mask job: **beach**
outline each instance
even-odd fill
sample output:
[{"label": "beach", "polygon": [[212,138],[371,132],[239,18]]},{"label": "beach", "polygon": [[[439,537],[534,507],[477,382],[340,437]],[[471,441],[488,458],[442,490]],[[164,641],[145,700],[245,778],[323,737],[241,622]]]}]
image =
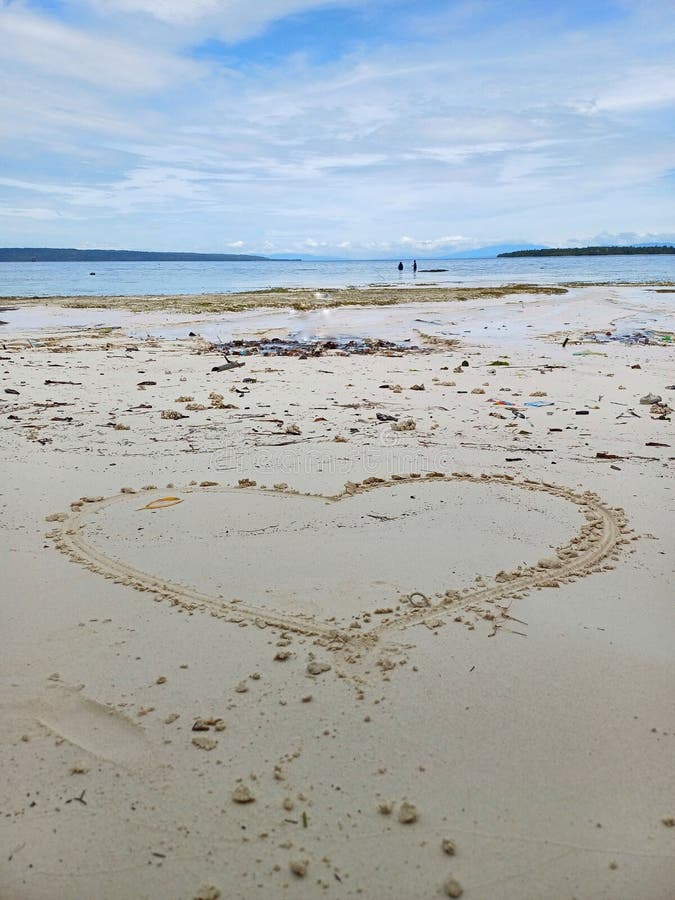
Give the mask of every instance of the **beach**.
[{"label": "beach", "polygon": [[670,900],[675,879],[673,505],[675,375],[673,287],[652,285],[315,289],[204,296],[2,299],[0,334],[2,632],[0,897],[18,900],[109,898],[407,898],[454,896],[524,900],[550,898]]}]

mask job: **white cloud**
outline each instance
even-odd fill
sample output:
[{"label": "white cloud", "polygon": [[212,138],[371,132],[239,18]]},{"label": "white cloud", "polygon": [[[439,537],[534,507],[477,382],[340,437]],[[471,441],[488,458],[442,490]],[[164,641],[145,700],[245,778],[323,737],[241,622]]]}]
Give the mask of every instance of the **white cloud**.
[{"label": "white cloud", "polygon": [[2,45],[2,67],[7,70],[10,63],[26,67],[33,73],[42,73],[63,80],[71,79],[113,91],[137,91],[150,92],[195,75],[195,67],[178,58],[159,52],[144,44],[112,39],[100,31],[91,32],[65,25],[49,17],[31,13],[20,5],[0,5],[0,41]]},{"label": "white cloud", "polygon": [[603,113],[627,110],[638,110],[671,105],[675,104],[675,65],[669,66],[651,66],[632,68],[623,73],[620,83],[604,89],[592,100],[585,105],[581,103],[580,108],[591,113]]},{"label": "white cloud", "polygon": [[414,248],[427,251],[434,251],[440,248],[455,248],[464,247],[468,245],[467,239],[460,235],[453,235],[429,239],[420,239],[404,236],[398,241],[398,245],[402,247]]},{"label": "white cloud", "polygon": [[664,233],[646,233],[632,232],[612,233],[604,232],[590,237],[580,238],[576,237],[568,239],[567,244],[583,246],[585,245],[600,246],[629,245],[670,244],[675,243],[675,229]]},{"label": "white cloud", "polygon": [[254,35],[265,28],[268,24],[291,15],[328,6],[347,5],[357,5],[360,0],[94,0],[95,4],[106,12],[143,14],[163,23],[180,27],[207,27],[225,39],[233,41]]},{"label": "white cloud", "polygon": [[35,207],[36,208],[13,208],[0,206],[0,217],[25,219],[48,220],[52,220],[62,218],[57,212],[51,209]]}]

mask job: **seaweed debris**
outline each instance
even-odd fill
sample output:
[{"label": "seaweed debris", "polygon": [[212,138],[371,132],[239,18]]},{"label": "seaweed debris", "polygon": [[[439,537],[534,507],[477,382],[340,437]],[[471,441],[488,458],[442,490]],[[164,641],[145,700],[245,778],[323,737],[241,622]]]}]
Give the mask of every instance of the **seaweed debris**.
[{"label": "seaweed debris", "polygon": [[302,337],[292,335],[287,338],[276,337],[261,339],[235,339],[211,344],[208,350],[235,356],[244,356],[255,355],[267,357],[281,356],[318,357],[331,352],[337,355],[371,355],[375,354],[396,355],[406,352],[424,352],[425,348],[421,348],[408,341],[397,342],[381,339],[340,336],[328,339],[314,336]]}]

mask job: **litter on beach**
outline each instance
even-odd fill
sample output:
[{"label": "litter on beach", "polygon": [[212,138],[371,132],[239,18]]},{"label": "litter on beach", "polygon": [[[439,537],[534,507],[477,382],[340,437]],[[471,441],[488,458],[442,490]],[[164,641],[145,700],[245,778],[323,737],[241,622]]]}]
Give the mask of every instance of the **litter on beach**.
[{"label": "litter on beach", "polygon": [[618,342],[625,345],[644,345],[655,346],[672,343],[673,335],[669,332],[646,329],[633,329],[631,330],[623,330],[587,332],[582,336],[582,341],[602,344],[612,342]]},{"label": "litter on beach", "polygon": [[211,343],[209,350],[225,354],[240,355],[316,357],[330,351],[349,355],[353,354],[364,355],[382,353],[425,352],[424,348],[413,345],[410,341],[397,342],[383,339],[340,336],[325,338],[314,336],[305,337],[291,334],[288,338],[273,337],[268,339],[233,339],[229,341]]}]

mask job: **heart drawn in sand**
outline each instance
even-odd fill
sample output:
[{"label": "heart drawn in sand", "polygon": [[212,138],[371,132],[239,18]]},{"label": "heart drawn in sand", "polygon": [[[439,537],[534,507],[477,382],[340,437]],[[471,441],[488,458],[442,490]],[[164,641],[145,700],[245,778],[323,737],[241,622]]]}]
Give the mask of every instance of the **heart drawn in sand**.
[{"label": "heart drawn in sand", "polygon": [[370,635],[471,609],[491,621],[500,605],[533,589],[553,587],[607,567],[609,558],[615,559],[627,528],[623,510],[611,508],[593,494],[533,480],[515,481],[510,475],[435,474],[370,480],[348,485],[340,495],[328,496],[259,488],[244,479],[241,487],[200,486],[174,492],[184,503],[163,505],[159,491],[145,494],[147,505],[129,491],[109,498],[85,498],[72,504],[72,513],[47,517],[60,523],[50,535],[60,550],[93,571],[190,611],[202,610],[234,622],[256,622],[323,637]]}]

